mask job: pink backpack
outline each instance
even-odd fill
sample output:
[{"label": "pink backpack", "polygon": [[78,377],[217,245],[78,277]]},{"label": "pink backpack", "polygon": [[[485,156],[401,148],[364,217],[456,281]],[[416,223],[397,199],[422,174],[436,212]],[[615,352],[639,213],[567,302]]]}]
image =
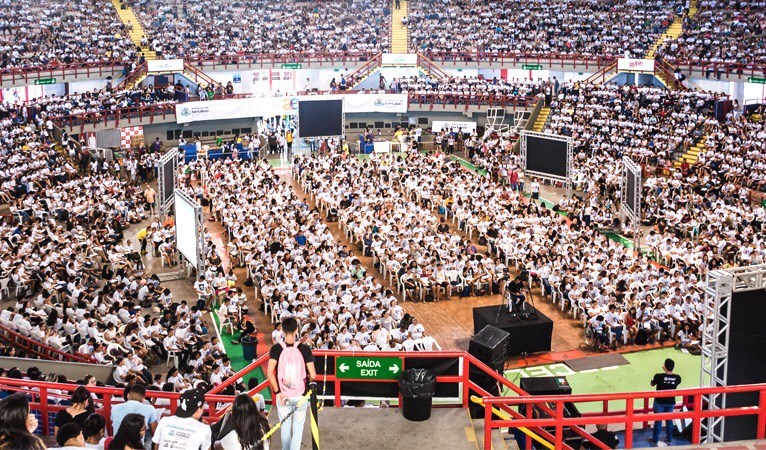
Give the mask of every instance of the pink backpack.
[{"label": "pink backpack", "polygon": [[283,349],[278,361],[278,382],[281,394],[287,397],[302,396],[305,390],[306,368],[304,359],[298,347],[299,343],[297,342],[293,345],[288,347],[284,342],[279,342]]}]

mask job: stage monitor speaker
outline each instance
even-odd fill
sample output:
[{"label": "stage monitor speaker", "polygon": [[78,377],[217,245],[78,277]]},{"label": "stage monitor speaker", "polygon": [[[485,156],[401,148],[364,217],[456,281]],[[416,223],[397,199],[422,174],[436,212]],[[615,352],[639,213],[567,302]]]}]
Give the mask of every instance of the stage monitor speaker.
[{"label": "stage monitor speaker", "polygon": [[500,359],[504,361],[507,356],[509,341],[509,333],[491,325],[487,325],[477,334],[470,340],[468,353],[475,357],[486,364],[489,364]]},{"label": "stage monitor speaker", "polygon": [[[521,378],[520,387],[532,396],[557,395],[569,395],[573,393],[566,377],[543,377]],[[563,433],[564,442],[572,448],[579,448],[582,444],[582,438],[573,431],[567,428]],[[564,418],[582,417],[580,412],[573,403],[569,402],[564,403]],[[549,417],[549,414],[545,413],[539,408],[535,407],[535,415],[538,417]],[[525,405],[519,405],[519,412],[526,415],[526,410]],[[548,405],[551,409],[555,409],[555,404],[552,403]],[[547,428],[547,430],[553,433],[553,427]]]}]

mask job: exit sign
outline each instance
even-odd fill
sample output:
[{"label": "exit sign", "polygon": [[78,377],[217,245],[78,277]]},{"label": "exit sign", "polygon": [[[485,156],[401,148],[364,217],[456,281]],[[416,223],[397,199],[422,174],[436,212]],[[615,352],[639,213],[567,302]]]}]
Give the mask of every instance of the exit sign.
[{"label": "exit sign", "polygon": [[56,78],[45,78],[43,79],[38,79],[34,81],[35,86],[36,85],[49,85],[56,84]]},{"label": "exit sign", "polygon": [[398,358],[355,357],[335,357],[336,369],[335,373],[337,378],[356,379],[397,380],[401,372],[402,364],[402,360]]},{"label": "exit sign", "polygon": [[296,63],[285,63],[287,64],[282,64],[281,67],[283,69],[302,69],[302,64]]},{"label": "exit sign", "polygon": [[766,78],[754,77],[748,77],[748,82],[758,84],[766,84]]},{"label": "exit sign", "polygon": [[542,65],[528,65],[524,64],[526,65],[522,65],[522,69],[525,70],[542,70]]}]

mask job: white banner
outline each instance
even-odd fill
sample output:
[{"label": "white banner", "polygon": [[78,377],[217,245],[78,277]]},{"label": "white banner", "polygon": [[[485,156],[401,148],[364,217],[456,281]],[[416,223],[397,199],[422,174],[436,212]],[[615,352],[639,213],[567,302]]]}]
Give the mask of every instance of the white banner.
[{"label": "white banner", "polygon": [[476,133],[477,122],[461,122],[439,121],[432,121],[432,132],[437,133],[443,131],[461,131],[465,133]]},{"label": "white banner", "polygon": [[299,102],[303,100],[322,100],[344,98],[344,113],[364,113],[375,112],[403,114],[407,112],[407,96],[403,94],[354,94],[340,95],[271,97],[188,102],[175,105],[177,123],[189,123],[203,121],[261,117],[266,118],[287,115],[297,115]]},{"label": "white banner", "polygon": [[149,60],[147,63],[147,68],[148,72],[183,72],[184,68],[184,63],[183,59],[170,59],[168,60]]},{"label": "white banner", "polygon": [[653,73],[655,61],[652,59],[639,59],[623,58],[619,58],[617,66],[618,72],[642,72]]},{"label": "white banner", "polygon": [[383,53],[381,62],[383,66],[392,65],[404,65],[417,66],[418,58],[417,54],[401,54]]}]

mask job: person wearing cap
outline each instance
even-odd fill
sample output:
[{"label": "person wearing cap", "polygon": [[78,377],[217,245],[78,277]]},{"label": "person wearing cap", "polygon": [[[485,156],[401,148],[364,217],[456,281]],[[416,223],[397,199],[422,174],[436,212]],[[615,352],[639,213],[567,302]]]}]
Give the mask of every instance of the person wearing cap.
[{"label": "person wearing cap", "polygon": [[211,427],[199,421],[203,414],[204,396],[198,389],[188,389],[181,394],[174,416],[166,416],[160,420],[152,439],[155,450],[169,450],[173,449],[194,450],[209,450],[211,446]]},{"label": "person wearing cap", "polygon": [[61,427],[56,434],[56,440],[61,450],[80,450],[86,448],[85,441],[82,432],[82,428],[78,423],[70,422]]},{"label": "person wearing cap", "polygon": [[[651,382],[651,386],[656,386],[657,391],[670,390],[675,390],[681,384],[681,376],[673,373],[675,364],[673,359],[667,358],[663,365],[663,372],[655,374]],[[675,405],[675,397],[661,397],[654,400],[653,411],[656,413],[669,413],[674,411]],[[654,425],[653,434],[649,441],[654,446],[658,445],[662,427],[662,420],[657,420]],[[666,420],[667,445],[672,445],[673,425],[672,420]]]}]

